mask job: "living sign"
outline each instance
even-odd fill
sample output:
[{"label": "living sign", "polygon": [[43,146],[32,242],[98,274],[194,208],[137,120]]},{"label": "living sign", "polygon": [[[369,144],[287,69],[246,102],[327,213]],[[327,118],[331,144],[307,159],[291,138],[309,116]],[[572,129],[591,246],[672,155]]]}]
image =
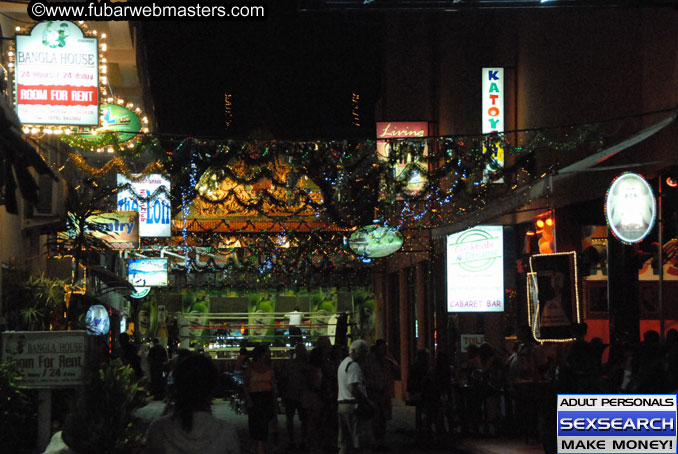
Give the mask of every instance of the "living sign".
[{"label": "living sign", "polygon": [[31,388],[47,388],[70,387],[78,386],[84,383],[84,370],[86,359],[86,336],[85,331],[10,331],[2,333],[3,338],[2,361],[7,362],[14,361],[20,369],[23,378],[22,385]]}]

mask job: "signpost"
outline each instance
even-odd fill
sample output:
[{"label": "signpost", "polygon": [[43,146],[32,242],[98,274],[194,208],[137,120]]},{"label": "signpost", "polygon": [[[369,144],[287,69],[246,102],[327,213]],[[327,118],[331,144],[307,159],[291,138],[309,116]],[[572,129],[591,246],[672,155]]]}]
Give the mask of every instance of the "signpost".
[{"label": "signpost", "polygon": [[15,362],[21,371],[23,378],[22,385],[28,388],[39,389],[38,428],[38,448],[43,449],[47,446],[50,436],[51,414],[51,389],[56,388],[72,388],[84,384],[84,375],[86,360],[87,340],[85,331],[10,331],[1,333],[3,338],[1,357],[3,362]]}]

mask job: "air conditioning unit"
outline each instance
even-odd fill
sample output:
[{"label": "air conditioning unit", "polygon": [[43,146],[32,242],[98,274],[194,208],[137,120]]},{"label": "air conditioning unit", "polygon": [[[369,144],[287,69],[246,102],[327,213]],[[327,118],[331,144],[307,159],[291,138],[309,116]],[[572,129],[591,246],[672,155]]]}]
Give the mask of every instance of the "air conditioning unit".
[{"label": "air conditioning unit", "polygon": [[[45,225],[60,221],[65,215],[65,205],[64,201],[66,193],[66,182],[62,178],[57,181],[49,175],[40,175],[31,168],[31,173],[38,185],[38,202],[34,205],[24,201],[23,206],[22,228],[26,229],[29,228],[41,227]],[[58,157],[56,152],[50,151],[48,154],[48,162],[55,163],[54,159]]]}]

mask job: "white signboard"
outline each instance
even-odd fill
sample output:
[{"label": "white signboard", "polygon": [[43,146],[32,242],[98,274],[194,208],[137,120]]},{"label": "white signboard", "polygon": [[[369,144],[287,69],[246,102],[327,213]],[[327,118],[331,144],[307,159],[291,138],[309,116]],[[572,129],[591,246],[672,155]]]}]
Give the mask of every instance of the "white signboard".
[{"label": "white signboard", "polygon": [[653,228],[656,215],[656,205],[652,189],[646,180],[638,174],[628,172],[621,175],[614,180],[607,193],[605,209],[607,221],[615,237],[624,243],[632,244],[642,241]]},{"label": "white signboard", "polygon": [[488,134],[494,132],[504,132],[504,68],[482,68],[482,134]]},{"label": "white signboard", "polygon": [[97,38],[85,37],[81,29],[74,23],[65,21],[50,21],[39,23],[33,27],[30,35],[16,35],[16,68],[14,73],[17,113],[22,124],[85,126],[94,126],[99,124],[99,67],[98,42]]},{"label": "white signboard", "polygon": [[168,260],[164,258],[145,258],[143,259],[128,259],[128,281],[136,287],[168,286]]},{"label": "white signboard", "polygon": [[2,332],[3,339],[2,362],[15,361],[22,372],[23,377],[22,385],[31,388],[44,388],[73,387],[83,384],[86,352],[86,331],[54,331],[48,332],[32,331]]},{"label": "white signboard", "polygon": [[447,302],[448,312],[502,312],[504,308],[504,273],[503,250],[503,226],[479,226],[460,233],[452,234],[447,237]]},{"label": "white signboard", "polygon": [[140,237],[171,237],[171,205],[169,200],[170,182],[166,176],[159,174],[151,174],[137,181],[133,181],[118,173],[117,182],[119,189],[117,197],[117,211],[126,211],[130,210],[139,212],[139,231]]},{"label": "white signboard", "polygon": [[461,339],[461,352],[468,352],[468,346],[473,345],[480,346],[484,341],[485,343],[485,338],[484,334],[461,334],[460,341]]}]

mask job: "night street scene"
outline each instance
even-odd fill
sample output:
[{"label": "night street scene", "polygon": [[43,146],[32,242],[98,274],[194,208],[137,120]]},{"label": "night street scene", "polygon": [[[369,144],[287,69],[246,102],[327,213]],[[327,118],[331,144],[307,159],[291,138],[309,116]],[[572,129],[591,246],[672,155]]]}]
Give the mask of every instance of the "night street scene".
[{"label": "night street scene", "polygon": [[677,453],[678,445],[678,2],[645,0],[148,0],[112,1],[0,0],[0,454],[436,454]]}]

